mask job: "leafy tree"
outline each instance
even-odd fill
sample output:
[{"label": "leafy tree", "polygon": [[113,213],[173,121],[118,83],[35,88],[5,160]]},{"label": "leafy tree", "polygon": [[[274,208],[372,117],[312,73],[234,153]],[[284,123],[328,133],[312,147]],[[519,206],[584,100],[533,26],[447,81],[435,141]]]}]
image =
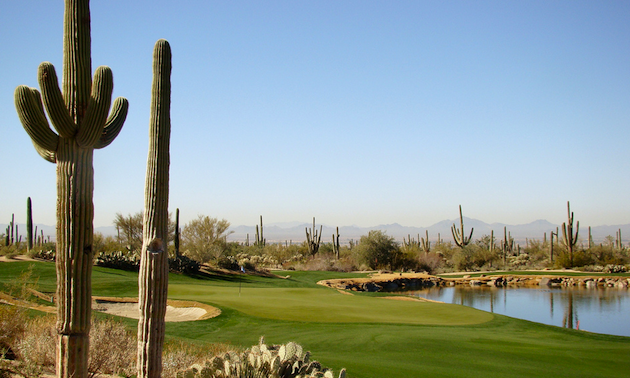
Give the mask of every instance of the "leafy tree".
[{"label": "leafy tree", "polygon": [[376,269],[388,267],[391,269],[395,268],[398,262],[399,248],[393,237],[385,235],[387,234],[380,230],[371,230],[368,234],[361,237],[358,245],[355,249],[360,260],[372,269]]},{"label": "leafy tree", "polygon": [[219,220],[211,217],[199,215],[198,218],[193,220],[186,224],[182,231],[181,237],[184,254],[193,259],[202,263],[206,263],[213,260],[216,261],[223,255],[227,249],[227,236],[232,232],[227,231],[230,225],[228,221],[224,219]]},{"label": "leafy tree", "polygon": [[[121,213],[117,213],[114,223],[118,231],[118,241],[129,250],[139,252],[143,243],[143,212],[137,212],[137,213],[129,215],[125,217]],[[168,226],[169,242],[171,242],[174,238],[175,226],[170,213],[169,214]]]},{"label": "leafy tree", "polygon": [[118,231],[119,241],[131,251],[139,251],[142,246],[143,238],[142,234],[143,228],[143,215],[141,211],[136,213],[127,215],[125,218],[121,213],[117,213],[114,223]]}]

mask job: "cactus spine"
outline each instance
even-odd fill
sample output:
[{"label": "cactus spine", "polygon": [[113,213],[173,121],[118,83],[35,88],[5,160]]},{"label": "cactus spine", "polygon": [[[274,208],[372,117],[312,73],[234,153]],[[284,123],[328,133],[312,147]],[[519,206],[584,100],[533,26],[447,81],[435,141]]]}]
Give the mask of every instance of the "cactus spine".
[{"label": "cactus spine", "polygon": [[164,337],[168,279],[168,254],[167,249],[168,227],[169,164],[170,120],[170,100],[171,50],[167,41],[162,39],[155,44],[153,59],[153,79],[149,136],[149,149],[145,189],[145,206],[143,224],[143,243],[139,279],[139,310],[140,316],[138,324],[138,378],[156,378],[161,376],[162,368],[162,349]]},{"label": "cactus spine", "polygon": [[579,220],[576,225],[575,234],[573,233],[574,215],[570,210],[570,206],[569,201],[567,201],[568,217],[568,224],[563,222],[562,227],[562,233],[563,237],[562,241],[566,248],[569,253],[571,266],[573,266],[573,254],[577,244],[579,229]]},{"label": "cactus spine", "polygon": [[33,247],[33,233],[32,212],[32,204],[31,199],[29,196],[27,199],[27,216],[26,220],[27,234],[27,251],[29,251],[30,252]]},{"label": "cactus spine", "polygon": [[[112,70],[104,66],[97,68],[92,81],[91,74],[91,46],[89,0],[66,0],[64,14],[63,73],[61,90],[53,64],[45,62],[39,66],[38,77],[41,93],[36,89],[21,85],[15,89],[15,102],[18,115],[36,150],[44,159],[57,165],[57,246],[56,250],[57,288],[57,330],[58,334],[57,355],[57,377],[87,377],[91,304],[91,278],[93,255],[93,151],[107,146],[115,139],[122,127],[127,113],[128,101],[120,97],[114,102],[112,111],[108,118],[113,88]],[[44,113],[45,109],[56,132],[51,129]]]},{"label": "cactus spine", "polygon": [[323,225],[320,225],[319,235],[315,227],[315,217],[313,217],[313,225],[310,234],[308,228],[305,228],[306,234],[306,239],[308,250],[310,255],[313,256],[318,252],[321,240],[322,229]]},{"label": "cactus spine", "polygon": [[451,228],[452,234],[456,245],[463,248],[470,243],[474,228],[471,228],[470,235],[466,238],[465,236],[463,219],[461,205],[459,205],[460,219],[460,229],[457,229],[454,222]]}]

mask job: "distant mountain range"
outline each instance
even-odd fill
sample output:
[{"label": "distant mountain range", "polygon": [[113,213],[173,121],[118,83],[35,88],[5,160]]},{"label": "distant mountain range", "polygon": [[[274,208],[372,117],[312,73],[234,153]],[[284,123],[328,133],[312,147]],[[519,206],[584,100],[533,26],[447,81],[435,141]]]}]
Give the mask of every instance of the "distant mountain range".
[{"label": "distant mountain range", "polygon": [[[400,242],[409,236],[417,240],[418,236],[425,237],[425,232],[428,231],[430,241],[437,241],[438,233],[443,241],[452,241],[451,226],[455,223],[459,228],[459,219],[445,220],[428,227],[421,227],[403,226],[397,223],[380,225],[372,227],[346,226],[339,226],[340,242],[345,245],[351,240],[357,241],[371,230],[382,230]],[[549,239],[550,232],[560,226],[544,220],[537,220],[530,223],[518,225],[510,225],[499,223],[488,224],[480,220],[464,217],[464,223],[466,234],[470,234],[470,229],[474,227],[473,238],[475,240],[494,231],[494,235],[497,240],[502,240],[505,226],[517,243],[524,244],[526,239],[537,239],[542,240],[545,233]],[[287,222],[264,225],[264,236],[268,243],[283,243],[287,242],[300,243],[306,239],[305,228],[312,228],[312,223]],[[591,232],[595,243],[602,243],[609,234],[614,237],[620,228],[623,240],[630,240],[630,224],[624,225],[609,225],[592,227]],[[227,240],[245,242],[249,233],[250,244],[254,242],[256,226],[239,225],[228,229],[232,231]],[[322,242],[331,242],[335,227],[323,224],[322,231]],[[38,234],[42,229],[46,238],[50,236],[51,240],[55,240],[55,227],[38,224]],[[116,236],[116,230],[114,226],[96,227],[94,231],[107,235]],[[587,239],[588,227],[581,226],[579,237],[582,241]],[[19,234],[25,242],[26,228],[25,224],[18,224]],[[8,224],[0,224],[0,234],[5,232]],[[320,224],[316,224],[317,231],[319,232]]]},{"label": "distant mountain range", "polygon": [[[458,228],[460,219],[445,220],[428,227],[420,227],[404,226],[397,223],[380,225],[372,227],[346,226],[339,226],[340,242],[345,244],[352,240],[358,241],[362,235],[367,235],[370,230],[382,230],[400,242],[405,238],[410,237],[418,241],[418,235],[425,238],[425,231],[429,232],[429,240],[434,241],[438,240],[438,234],[443,241],[452,241],[451,227],[455,223]],[[464,226],[466,234],[470,234],[470,228],[474,228],[473,239],[477,239],[494,231],[494,235],[497,240],[502,240],[505,226],[517,243],[525,244],[526,239],[543,239],[545,233],[550,237],[550,231],[554,231],[562,225],[553,224],[545,220],[537,220],[528,224],[510,225],[499,223],[488,224],[480,220],[464,217]],[[283,227],[276,224],[264,225],[264,236],[267,242],[301,242],[306,239],[305,228],[312,228],[312,223],[293,224]],[[630,224],[598,226],[590,228],[595,243],[601,243],[609,235],[615,236],[617,231],[621,228],[622,236],[627,235],[630,240]],[[246,240],[248,233],[250,242],[255,240],[255,226],[246,226],[242,225],[229,228],[233,233],[229,236],[229,240],[242,242]],[[322,230],[322,242],[332,242],[332,235],[335,231],[335,227],[323,225]],[[588,232],[588,227],[580,227],[580,239],[586,240]],[[320,224],[316,224],[316,228],[319,233]]]}]

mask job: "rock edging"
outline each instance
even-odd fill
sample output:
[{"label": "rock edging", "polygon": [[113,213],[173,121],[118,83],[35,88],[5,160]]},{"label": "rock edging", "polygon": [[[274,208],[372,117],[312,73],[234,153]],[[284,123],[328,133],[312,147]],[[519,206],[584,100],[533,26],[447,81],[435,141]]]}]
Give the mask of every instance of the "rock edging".
[{"label": "rock edging", "polygon": [[409,290],[433,287],[462,285],[499,287],[516,286],[571,287],[575,286],[589,288],[606,287],[626,289],[630,286],[630,277],[597,277],[585,276],[581,277],[561,276],[537,275],[495,275],[489,276],[483,275],[475,277],[465,276],[461,278],[447,278],[425,275],[389,277],[379,277],[347,279],[335,279],[319,281],[318,284],[339,290],[366,292]]}]

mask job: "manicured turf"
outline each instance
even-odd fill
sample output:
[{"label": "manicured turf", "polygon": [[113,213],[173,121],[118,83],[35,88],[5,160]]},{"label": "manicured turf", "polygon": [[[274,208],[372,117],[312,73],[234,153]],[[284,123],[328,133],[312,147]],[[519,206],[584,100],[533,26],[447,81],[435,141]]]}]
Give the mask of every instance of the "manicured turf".
[{"label": "manicured turf", "polygon": [[[268,343],[283,343],[296,341],[312,352],[313,358],[338,371],[342,366],[347,368],[349,377],[549,377],[626,377],[630,368],[630,338],[594,334],[544,325],[492,314],[456,305],[399,301],[364,295],[349,296],[314,284],[321,279],[347,276],[339,273],[321,272],[281,272],[292,276],[286,279],[236,275],[192,278],[178,275],[170,275],[169,294],[170,298],[195,300],[216,305],[224,311],[219,317],[202,321],[167,324],[167,336],[199,342],[226,342],[241,346],[252,346],[262,334]],[[93,291],[95,295],[120,296],[137,296],[137,274],[95,267],[93,277]],[[33,270],[43,291],[54,290],[54,263],[36,263]],[[0,283],[12,280],[31,263],[0,263]]]}]

